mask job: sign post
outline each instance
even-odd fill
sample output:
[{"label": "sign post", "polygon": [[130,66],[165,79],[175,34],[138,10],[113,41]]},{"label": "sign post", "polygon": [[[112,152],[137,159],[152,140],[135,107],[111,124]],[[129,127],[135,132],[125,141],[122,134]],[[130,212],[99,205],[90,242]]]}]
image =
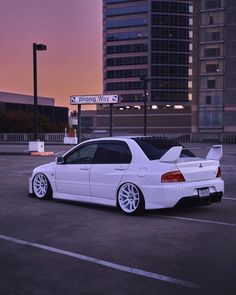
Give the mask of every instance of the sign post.
[{"label": "sign post", "polygon": [[81,140],[81,105],[102,104],[110,104],[110,109],[109,128],[109,135],[111,138],[113,131],[113,104],[119,103],[119,99],[118,95],[93,95],[89,96],[70,96],[70,104],[73,105],[78,105],[78,117],[77,128],[77,132],[78,144]]},{"label": "sign post", "polygon": [[78,104],[77,117],[77,127],[76,131],[77,137],[77,142],[79,143],[81,140],[81,106],[82,105]]}]

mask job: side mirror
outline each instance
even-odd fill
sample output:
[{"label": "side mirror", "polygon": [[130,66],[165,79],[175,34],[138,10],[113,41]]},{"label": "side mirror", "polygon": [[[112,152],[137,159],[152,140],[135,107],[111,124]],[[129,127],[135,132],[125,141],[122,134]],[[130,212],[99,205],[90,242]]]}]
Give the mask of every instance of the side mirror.
[{"label": "side mirror", "polygon": [[60,157],[56,157],[56,163],[59,164],[63,164],[64,162],[64,160],[62,156],[58,156]]}]

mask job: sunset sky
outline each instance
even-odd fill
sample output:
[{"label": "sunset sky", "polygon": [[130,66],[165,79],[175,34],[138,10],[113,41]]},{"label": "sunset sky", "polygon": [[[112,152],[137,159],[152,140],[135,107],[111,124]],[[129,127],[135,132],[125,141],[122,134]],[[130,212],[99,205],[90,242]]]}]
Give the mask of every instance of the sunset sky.
[{"label": "sunset sky", "polygon": [[38,95],[56,98],[55,104],[59,106],[69,106],[69,95],[98,94],[102,93],[102,0],[0,0],[0,35],[1,41],[0,54],[0,91],[28,94],[33,96],[33,76],[32,43],[42,43],[47,45],[48,51],[37,51],[38,65]]}]

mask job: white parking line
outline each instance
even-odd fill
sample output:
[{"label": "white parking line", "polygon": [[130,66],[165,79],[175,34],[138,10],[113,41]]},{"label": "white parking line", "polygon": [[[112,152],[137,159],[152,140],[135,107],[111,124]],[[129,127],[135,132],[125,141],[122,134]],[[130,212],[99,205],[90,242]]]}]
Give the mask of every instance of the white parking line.
[{"label": "white parking line", "polygon": [[22,240],[3,235],[0,235],[0,239],[5,240],[26,246],[30,246],[36,248],[68,256],[81,260],[85,261],[104,266],[110,268],[133,274],[142,276],[174,284],[189,288],[195,289],[200,287],[198,285],[187,281],[181,280],[167,276],[156,273],[144,271],[145,270],[125,266],[107,261],[98,259],[96,258],[87,256],[72,252],[63,250],[56,248],[40,244]]},{"label": "white parking line", "polygon": [[196,219],[183,217],[175,216],[162,215],[156,214],[158,215],[154,215],[152,216],[167,218],[173,219],[177,219],[181,220],[197,222],[204,223],[219,225],[234,227],[236,227],[236,224],[230,223],[221,222],[208,220]]},{"label": "white parking line", "polygon": [[236,198],[227,197],[223,197],[223,200],[227,199],[225,200],[231,200],[236,201]]}]

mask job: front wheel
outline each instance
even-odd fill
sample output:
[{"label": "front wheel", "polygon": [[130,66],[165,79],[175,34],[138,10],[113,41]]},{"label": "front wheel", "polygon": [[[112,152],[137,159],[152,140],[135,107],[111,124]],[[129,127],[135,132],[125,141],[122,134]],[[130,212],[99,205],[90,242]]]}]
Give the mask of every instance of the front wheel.
[{"label": "front wheel", "polygon": [[46,176],[42,173],[39,173],[34,176],[32,187],[33,185],[33,192],[36,197],[40,199],[50,199],[52,196],[52,190],[49,182]]},{"label": "front wheel", "polygon": [[118,194],[118,202],[119,206],[123,212],[127,214],[134,215],[140,213],[144,211],[144,200],[143,196],[141,192],[137,186],[131,183],[124,183],[120,188]]}]

